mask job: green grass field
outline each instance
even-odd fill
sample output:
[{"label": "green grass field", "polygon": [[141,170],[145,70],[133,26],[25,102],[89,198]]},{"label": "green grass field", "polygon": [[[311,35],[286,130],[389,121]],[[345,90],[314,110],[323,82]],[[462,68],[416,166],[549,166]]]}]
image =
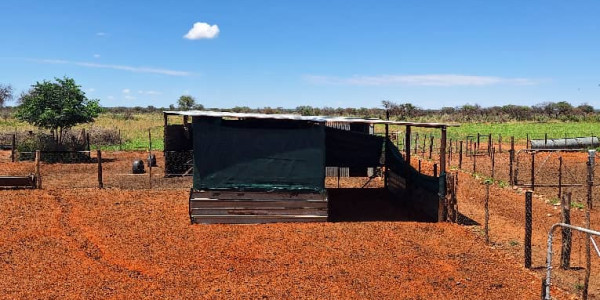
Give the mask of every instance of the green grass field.
[{"label": "green grass field", "polygon": [[[526,140],[528,133],[530,138],[537,139],[542,139],[547,132],[549,138],[556,138],[588,136],[600,136],[600,123],[584,122],[553,122],[543,123],[521,122],[511,122],[509,123],[464,123],[457,127],[449,127],[448,132],[448,139],[463,139],[469,135],[475,135],[479,133],[483,135],[492,134],[495,140],[500,134],[507,143],[512,135],[516,141],[521,143]],[[120,130],[122,139],[122,150],[146,150],[149,145],[148,133],[149,129],[152,137],[152,148],[156,150],[163,150],[163,118],[161,113],[143,113],[126,116],[122,114],[104,113],[98,117],[94,123],[79,125],[73,129],[78,130],[85,128],[89,130],[94,127],[104,129]],[[0,133],[8,133],[19,131],[36,130],[35,127],[12,118],[0,119]],[[440,130],[421,128],[414,128],[413,133],[440,136]],[[389,131],[393,134],[398,132],[402,135],[406,129],[402,126],[390,126]],[[106,150],[119,150],[119,144],[100,147]],[[377,133],[383,133],[385,130],[383,125],[379,125],[375,128]],[[170,123],[178,121],[173,117]],[[93,144],[92,149],[97,148]]]}]

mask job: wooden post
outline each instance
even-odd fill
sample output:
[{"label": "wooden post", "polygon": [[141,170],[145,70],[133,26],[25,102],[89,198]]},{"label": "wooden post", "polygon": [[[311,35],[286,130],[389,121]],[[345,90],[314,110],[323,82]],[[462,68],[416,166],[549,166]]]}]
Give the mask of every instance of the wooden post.
[{"label": "wooden post", "polygon": [[529,149],[529,141],[530,143],[529,133],[527,133],[526,136],[526,149]]},{"label": "wooden post", "polygon": [[440,175],[444,175],[446,172],[446,157],[447,137],[447,129],[444,125],[441,129],[440,150]]},{"label": "wooden post", "polygon": [[562,156],[559,157],[559,161],[558,180],[558,199],[562,199],[562,171],[563,163]]},{"label": "wooden post", "polygon": [[[148,158],[151,158],[152,152],[152,146],[151,133],[151,129],[148,129],[149,145],[149,153]],[[149,167],[149,184],[150,190],[152,187],[152,162],[148,163]]]},{"label": "wooden post", "polygon": [[473,164],[473,172],[475,175],[476,171],[476,158],[478,156],[474,153],[472,154]]},{"label": "wooden post", "polygon": [[[452,161],[453,149],[453,142],[451,138],[449,141],[448,156],[448,160],[450,165]],[[441,152],[441,149],[440,150]]]},{"label": "wooden post", "polygon": [[[385,130],[384,149],[384,153],[387,152],[389,136],[389,126],[386,122],[385,126]],[[384,188],[387,189],[388,185],[388,177],[389,179],[388,173],[387,162],[384,158]],[[389,111],[390,110],[386,109],[386,120],[389,121]]]},{"label": "wooden post", "polygon": [[118,132],[119,140],[119,151],[122,151],[122,142],[121,131],[119,128]]},{"label": "wooden post", "polygon": [[[419,134],[418,131],[415,135],[415,141],[414,152],[417,156],[418,154],[418,146],[419,138]],[[411,126],[407,126],[407,128],[409,127]]]},{"label": "wooden post", "polygon": [[544,140],[544,148],[547,148],[548,135],[549,134],[545,133]]},{"label": "wooden post", "polygon": [[423,139],[423,143],[421,156],[424,157],[425,157],[426,146],[427,136],[426,134]]},{"label": "wooden post", "polygon": [[411,126],[406,126],[405,139],[405,158],[407,162],[408,166],[410,166],[411,156],[411,148],[410,150],[411,144],[410,138],[411,136]]},{"label": "wooden post", "polygon": [[433,173],[434,177],[438,177],[438,166],[435,162],[433,166]]},{"label": "wooden post", "polygon": [[[593,207],[592,203],[593,185],[594,178],[593,176],[595,160],[595,150],[589,150],[588,153],[589,157],[587,163],[588,174],[587,179],[587,202],[585,216],[585,228],[590,229],[590,221],[591,219],[590,214]],[[584,285],[582,293],[582,299],[588,299],[589,282],[591,273],[591,235],[586,234],[585,243],[585,247],[586,265],[585,272]]]},{"label": "wooden post", "polygon": [[478,153],[480,148],[480,133],[477,133],[477,139],[475,151],[476,152]]},{"label": "wooden post", "polygon": [[502,136],[500,133],[498,136],[498,143],[499,149],[499,153],[502,153]]},{"label": "wooden post", "polygon": [[99,149],[97,149],[98,171],[98,188],[101,189],[103,188],[103,182],[102,165],[102,159],[101,150]]},{"label": "wooden post", "polygon": [[41,163],[41,152],[40,150],[36,150],[35,155],[35,168],[36,186],[39,190],[40,189],[42,188],[41,169],[40,165]]},{"label": "wooden post", "polygon": [[16,134],[14,134],[12,135],[11,152],[11,161],[14,162],[16,161]]},{"label": "wooden post", "polygon": [[527,191],[525,196],[525,235],[524,248],[525,268],[531,268],[532,260],[531,254],[532,254],[531,250],[532,230],[532,191]]},{"label": "wooden post", "polygon": [[531,154],[531,190],[534,191],[535,189],[535,153],[536,155],[535,151],[532,151]]},{"label": "wooden post", "polygon": [[495,147],[492,147],[491,156],[490,155],[491,161],[491,177],[493,181],[495,177]]},{"label": "wooden post", "polygon": [[[562,235],[561,262],[561,268],[565,270],[570,269],[571,243],[572,236],[570,228],[562,227]],[[561,200],[561,222],[567,224],[571,224],[570,220],[571,192],[564,194]]]},{"label": "wooden post", "polygon": [[493,134],[489,133],[488,138],[488,155],[490,156],[492,155],[491,151],[492,151],[493,144],[492,135]]},{"label": "wooden post", "polygon": [[515,181],[513,170],[514,157],[515,153],[514,144],[514,136],[511,136],[510,148],[509,153],[509,177],[510,185],[513,186],[516,184]]},{"label": "wooden post", "polygon": [[86,135],[87,149],[90,160],[91,159],[91,155],[90,140],[90,135],[88,132]]},{"label": "wooden post", "polygon": [[421,164],[421,159],[419,159],[418,162],[418,172],[421,173],[421,168],[422,162]]},{"label": "wooden post", "polygon": [[461,139],[459,149],[459,169],[462,169],[463,152],[463,142]]},{"label": "wooden post", "polygon": [[432,159],[433,146],[434,142],[434,136],[432,135],[430,136],[429,153],[429,159]]},{"label": "wooden post", "polygon": [[490,187],[490,183],[486,181],[485,183],[486,187],[486,195],[484,205],[484,209],[485,213],[484,218],[484,231],[486,243],[490,244],[489,233],[489,201]]}]

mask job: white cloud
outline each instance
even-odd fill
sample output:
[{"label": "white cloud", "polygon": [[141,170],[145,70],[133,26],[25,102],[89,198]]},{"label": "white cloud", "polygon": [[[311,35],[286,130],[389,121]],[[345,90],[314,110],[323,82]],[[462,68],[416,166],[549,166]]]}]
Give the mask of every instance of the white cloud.
[{"label": "white cloud", "polygon": [[193,74],[191,72],[175,70],[155,68],[145,67],[136,67],[124,65],[119,65],[103,64],[91,62],[80,62],[63,60],[53,59],[28,59],[28,60],[39,63],[56,64],[68,64],[75,65],[83,67],[96,68],[100,68],[118,70],[140,73],[150,73],[173,76],[190,76]]},{"label": "white cloud", "polygon": [[138,94],[151,95],[159,95],[162,93],[157,91],[151,90],[138,90]]},{"label": "white cloud", "polygon": [[99,58],[102,56],[99,54],[93,54],[93,57],[95,58]]},{"label": "white cloud", "polygon": [[314,84],[337,85],[370,86],[392,86],[396,85],[409,86],[485,86],[502,84],[515,85],[534,85],[539,83],[539,80],[524,78],[507,78],[491,76],[481,76],[450,74],[425,74],[423,75],[388,75],[366,76],[339,77],[333,76],[308,75],[304,79]]},{"label": "white cloud", "polygon": [[220,31],[218,25],[209,25],[208,23],[200,22],[196,22],[193,26],[184,37],[184,38],[192,40],[205,39],[211,39],[217,37]]},{"label": "white cloud", "polygon": [[129,100],[134,100],[137,98],[135,97],[130,95],[126,95],[125,94],[124,99]]},{"label": "white cloud", "polygon": [[90,92],[94,92],[97,90],[94,88],[88,88],[87,91]]},{"label": "white cloud", "polygon": [[113,100],[116,98],[114,96],[110,95],[106,98],[109,100]]},{"label": "white cloud", "polygon": [[97,31],[96,36],[107,36],[107,33],[103,32],[98,32]]},{"label": "white cloud", "polygon": [[131,92],[130,89],[126,89],[128,88],[124,89],[123,88],[122,93],[127,94],[129,94]]}]

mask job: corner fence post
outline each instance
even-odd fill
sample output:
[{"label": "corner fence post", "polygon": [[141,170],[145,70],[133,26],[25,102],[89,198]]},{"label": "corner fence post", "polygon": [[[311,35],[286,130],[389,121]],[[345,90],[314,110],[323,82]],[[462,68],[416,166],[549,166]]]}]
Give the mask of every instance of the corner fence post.
[{"label": "corner fence post", "polygon": [[532,260],[531,244],[532,238],[532,191],[527,191],[525,195],[525,229],[524,252],[524,262],[525,268],[531,268]]},{"label": "corner fence post", "polygon": [[484,184],[486,185],[486,193],[484,205],[484,209],[485,213],[484,218],[484,231],[486,243],[488,244],[490,243],[489,234],[489,202],[490,186],[490,182],[486,181]]}]

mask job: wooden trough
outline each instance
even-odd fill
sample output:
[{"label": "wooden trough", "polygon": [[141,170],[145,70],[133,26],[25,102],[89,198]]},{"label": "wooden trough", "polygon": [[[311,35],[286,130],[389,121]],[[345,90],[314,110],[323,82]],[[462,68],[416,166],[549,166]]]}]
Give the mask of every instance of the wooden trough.
[{"label": "wooden trough", "polygon": [[29,175],[27,176],[0,176],[0,189],[19,188],[30,188],[34,189],[37,188],[37,179],[35,175]]},{"label": "wooden trough", "polygon": [[326,194],[316,193],[262,192],[211,191],[197,191],[191,190],[189,201],[189,212],[192,223],[210,224],[217,223],[244,224],[281,222],[312,222],[327,221],[328,215],[328,203]]}]

